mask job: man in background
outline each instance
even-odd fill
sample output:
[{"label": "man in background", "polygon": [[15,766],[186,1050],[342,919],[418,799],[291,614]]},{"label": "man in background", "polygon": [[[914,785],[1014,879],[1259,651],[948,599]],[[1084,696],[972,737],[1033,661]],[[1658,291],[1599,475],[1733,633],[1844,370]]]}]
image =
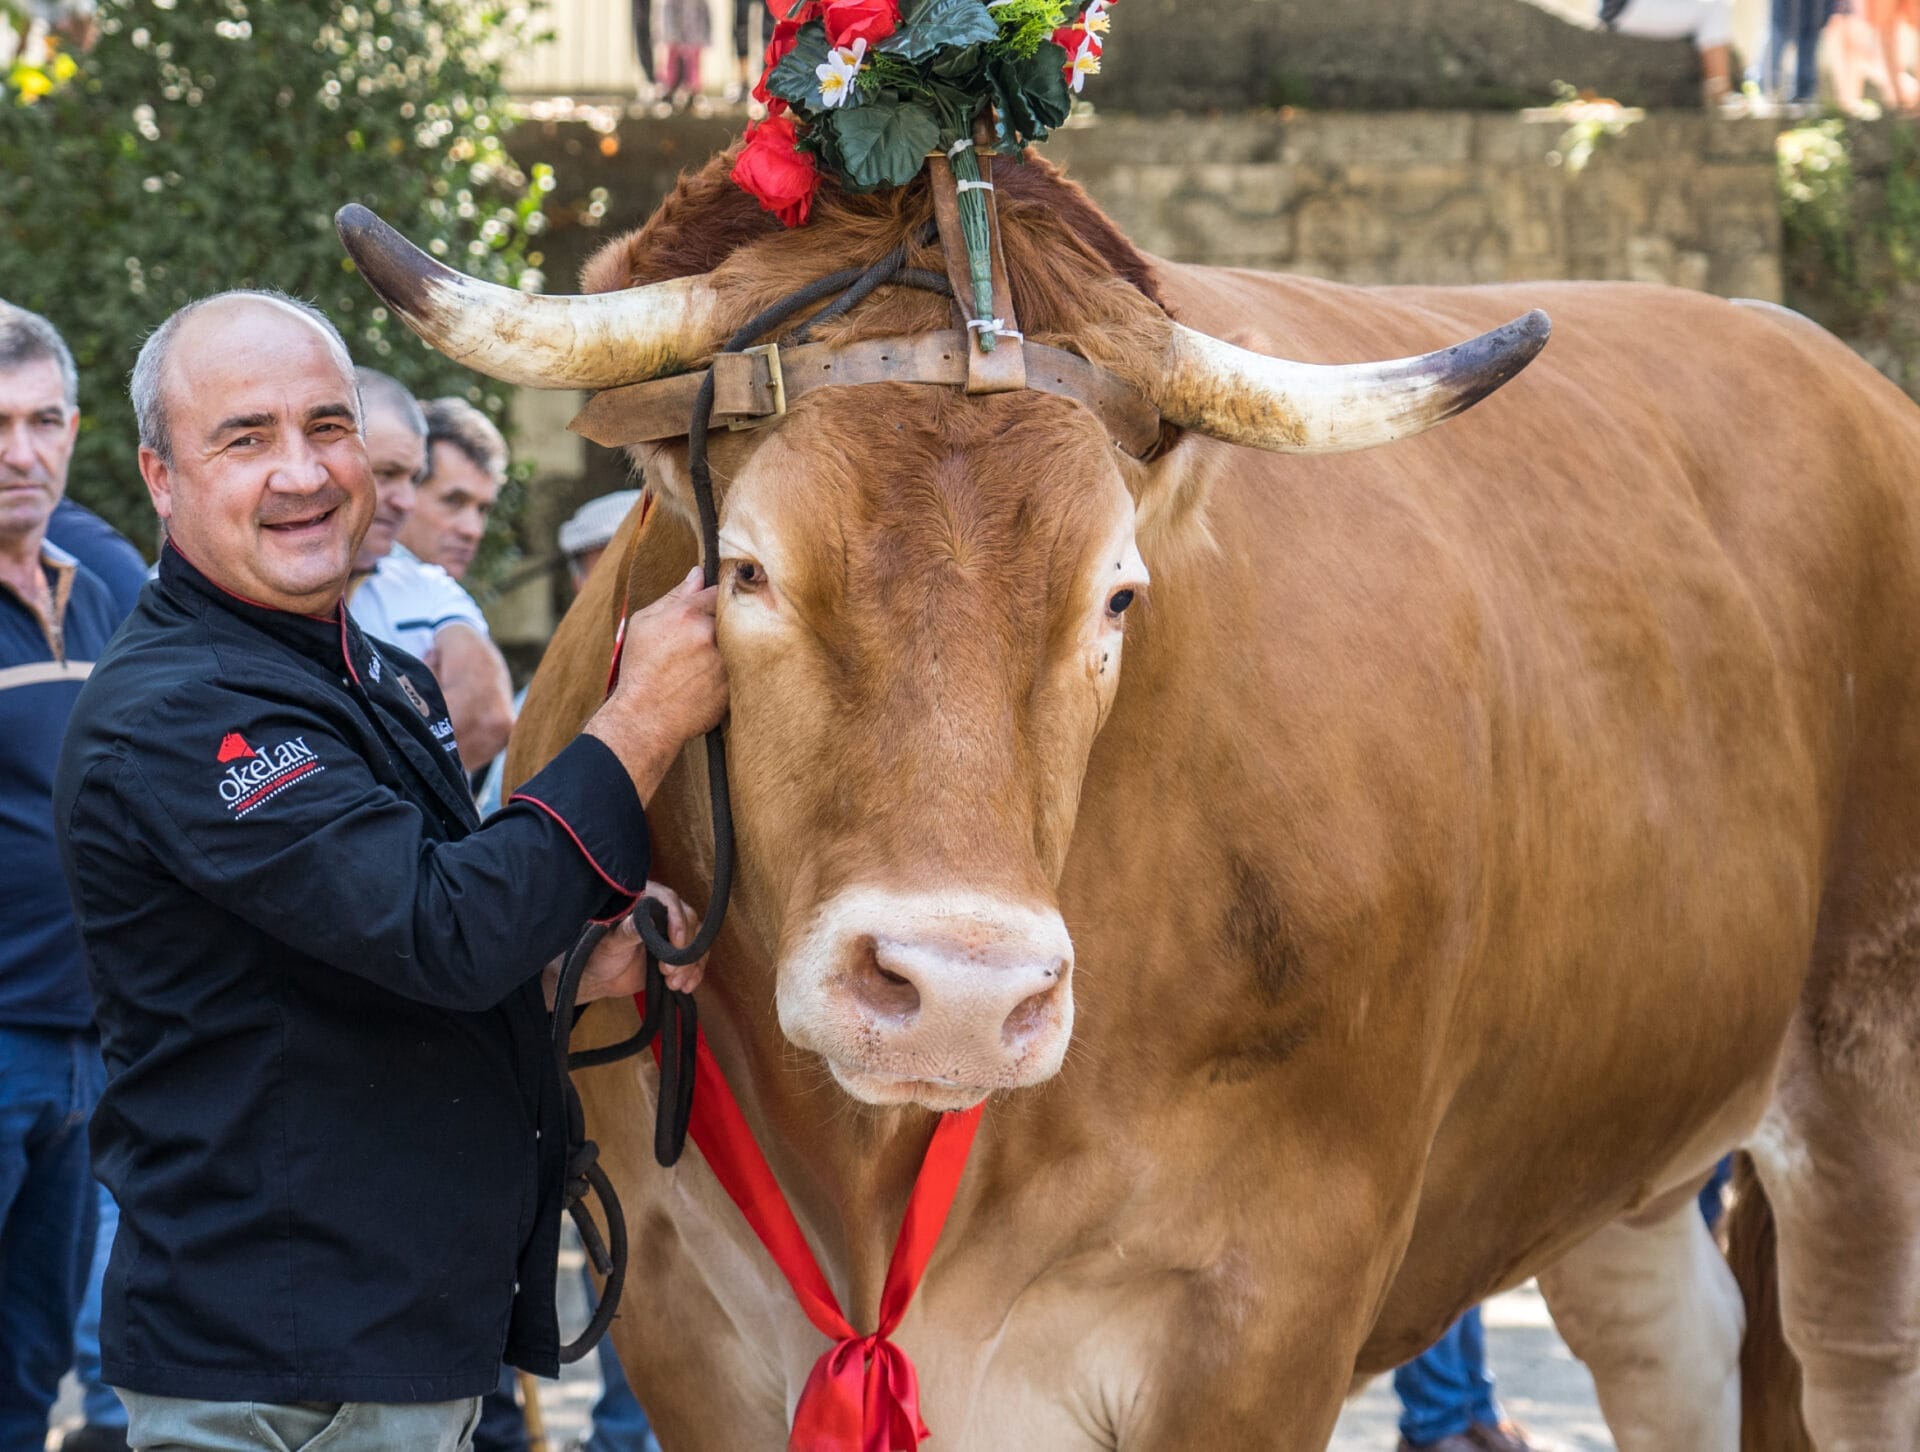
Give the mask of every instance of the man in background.
[{"label": "man in background", "polygon": [[443,568],[455,581],[463,581],[477,553],[507,474],[508,452],[505,439],[487,416],[461,397],[443,397],[424,404],[428,458],[426,475],[417,487],[414,508],[400,527],[399,542],[420,561]]},{"label": "man in background", "polygon": [[48,539],[80,560],[81,564],[101,579],[111,596],[117,616],[122,619],[131,614],[147,578],[148,566],[136,548],[101,516],[72,499],[63,497],[52,515],[47,532]]},{"label": "man in background", "polygon": [[366,634],[413,655],[432,671],[447,701],[462,764],[469,772],[479,770],[503,749],[512,725],[510,676],[477,604],[443,568],[418,560],[398,539],[413,510],[428,466],[428,424],[418,404],[397,380],[374,369],[355,369],[365,414],[364,437],[376,488],[376,513],[354,560],[349,610]]},{"label": "man in background", "polygon": [[47,538],[48,524],[64,494],[79,423],[77,373],[65,342],[44,318],[0,301],[0,863],[0,1118],[0,1452],[40,1452],[60,1378],[73,1358],[73,1332],[93,1256],[98,1209],[88,1158],[87,1124],[105,1078],[82,948],[56,850],[52,797],[53,777],[72,704],[121,619],[103,582]]}]

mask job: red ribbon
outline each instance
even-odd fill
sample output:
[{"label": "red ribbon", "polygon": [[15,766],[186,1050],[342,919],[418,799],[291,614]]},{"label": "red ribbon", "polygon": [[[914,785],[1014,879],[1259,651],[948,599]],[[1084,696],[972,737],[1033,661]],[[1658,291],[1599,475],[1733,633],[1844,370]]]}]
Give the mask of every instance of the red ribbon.
[{"label": "red ribbon", "polygon": [[909,1357],[889,1339],[911,1302],[950,1211],[985,1106],[940,1116],[912,1191],[884,1284],[877,1331],[860,1335],[846,1319],[701,1032],[697,1043],[691,1135],[709,1166],[785,1276],[810,1322],[835,1343],[817,1361],[798,1401],[788,1452],[914,1452],[929,1432],[920,1415],[917,1375]]}]

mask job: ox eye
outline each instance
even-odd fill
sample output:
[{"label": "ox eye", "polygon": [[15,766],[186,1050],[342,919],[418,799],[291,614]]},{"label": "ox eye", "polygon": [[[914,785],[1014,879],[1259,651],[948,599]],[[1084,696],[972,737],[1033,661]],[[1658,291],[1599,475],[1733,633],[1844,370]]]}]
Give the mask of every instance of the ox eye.
[{"label": "ox eye", "polygon": [[1134,602],[1136,598],[1136,592],[1132,589],[1124,589],[1114,592],[1108,602],[1108,613],[1116,617],[1125,613]]},{"label": "ox eye", "polygon": [[735,563],[733,569],[734,583],[738,588],[755,589],[765,584],[767,577],[765,571],[758,563],[748,560],[742,560]]}]

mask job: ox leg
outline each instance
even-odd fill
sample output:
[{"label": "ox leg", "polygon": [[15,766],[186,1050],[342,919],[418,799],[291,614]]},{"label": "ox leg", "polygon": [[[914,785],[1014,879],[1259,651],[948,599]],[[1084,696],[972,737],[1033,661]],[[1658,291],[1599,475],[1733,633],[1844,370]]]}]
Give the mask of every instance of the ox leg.
[{"label": "ox leg", "polygon": [[1920,1108],[1920,1091],[1904,1052],[1889,1053],[1888,1061],[1815,1049],[1807,1026],[1798,1024],[1786,1050],[1775,1098],[1749,1147],[1777,1224],[1781,1326],[1803,1369],[1803,1409],[1808,1433],[1821,1452],[1911,1452],[1920,1445]]},{"label": "ox leg", "polygon": [[1656,1214],[1619,1220],[1599,1230],[1538,1278],[1558,1331],[1593,1374],[1601,1408],[1620,1452],[1665,1452],[1682,1447],[1698,1452],[1738,1452],[1740,1441],[1739,1355],[1745,1320],[1739,1288],[1689,1193]]}]

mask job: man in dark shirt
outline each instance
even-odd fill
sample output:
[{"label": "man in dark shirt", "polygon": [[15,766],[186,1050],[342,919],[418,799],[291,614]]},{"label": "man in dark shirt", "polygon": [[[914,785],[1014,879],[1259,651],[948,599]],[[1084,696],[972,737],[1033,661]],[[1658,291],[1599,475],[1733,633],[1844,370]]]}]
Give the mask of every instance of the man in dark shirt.
[{"label": "man in dark shirt", "polygon": [[[473,812],[443,699],[420,661],[362,636],[341,601],[375,499],[350,365],[337,332],[304,304],[255,292],[211,298],[177,313],[148,340],[132,375],[144,478],[170,533],[159,574],[77,702],[54,796],[67,872],[91,962],[109,1078],[94,1124],[95,1168],[122,1208],[103,1309],[103,1370],[129,1406],[133,1448],[195,1449],[324,1440],[329,1452],[454,1452],[503,1360],[547,1376],[558,1371],[553,1294],[565,1135],[539,974],[587,922],[626,914],[646,883],[645,801],[687,740],[713,726],[725,709],[725,679],[713,642],[713,595],[690,579],[635,620],[614,693],[577,739],[482,829]],[[633,991],[640,968],[630,927],[610,937],[588,967],[588,996]]]},{"label": "man in dark shirt", "polygon": [[72,1329],[94,1244],[94,1188],[87,1166],[86,1123],[101,1082],[99,1049],[81,946],[55,845],[51,788],[69,713],[119,621],[104,584],[46,538],[47,523],[64,491],[78,423],[76,375],[66,346],[45,319],[0,301],[0,865],[0,1131],[0,1452],[42,1448],[58,1381],[72,1358]]},{"label": "man in dark shirt", "polygon": [[131,613],[148,578],[148,566],[134,545],[98,514],[69,497],[61,499],[48,525],[48,538],[72,555],[105,584],[114,605],[116,617],[123,620]]}]

